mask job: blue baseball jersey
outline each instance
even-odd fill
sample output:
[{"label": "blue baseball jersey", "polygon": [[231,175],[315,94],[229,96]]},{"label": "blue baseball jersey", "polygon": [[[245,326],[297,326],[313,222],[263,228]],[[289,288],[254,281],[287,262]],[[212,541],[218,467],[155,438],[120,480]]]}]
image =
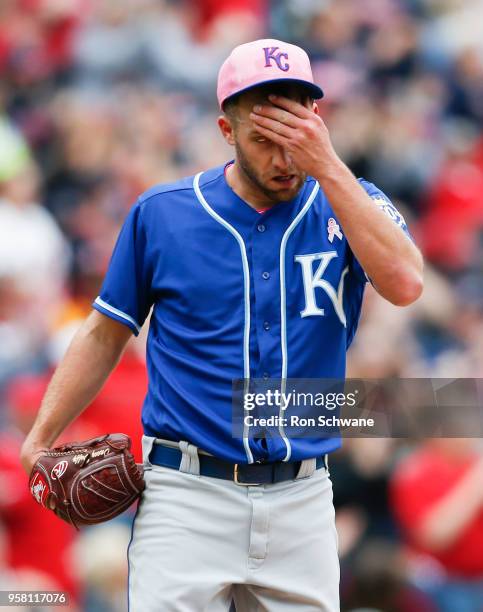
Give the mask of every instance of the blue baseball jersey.
[{"label": "blue baseball jersey", "polygon": [[[298,195],[292,200],[280,203],[260,214],[236,195],[225,179],[224,165],[174,183],[156,186],[142,195],[130,211],[123,225],[100,293],[92,307],[129,327],[137,335],[152,308],[147,345],[148,390],[141,413],[145,435],[178,441],[184,439],[214,455],[236,463],[285,460],[296,461],[329,453],[340,446],[340,437],[290,439],[284,435],[263,439],[232,437],[232,380],[243,378],[345,378],[346,352],[355,334],[359,319],[366,275],[351,250],[329,202],[316,180],[308,176]],[[407,232],[406,223],[387,197],[372,183],[359,179],[366,192]]]}]

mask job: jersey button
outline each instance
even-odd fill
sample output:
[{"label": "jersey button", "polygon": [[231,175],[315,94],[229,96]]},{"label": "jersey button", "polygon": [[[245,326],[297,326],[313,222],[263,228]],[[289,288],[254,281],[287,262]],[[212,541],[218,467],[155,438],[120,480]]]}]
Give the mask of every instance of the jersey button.
[{"label": "jersey button", "polygon": [[270,323],[267,321],[266,320],[263,324],[264,331],[265,330],[267,331],[270,330]]},{"label": "jersey button", "polygon": [[270,277],[270,273],[268,271],[264,271],[262,274],[262,278],[265,280],[268,280]]},{"label": "jersey button", "polygon": [[266,228],[264,224],[260,224],[257,226],[257,230],[262,233],[266,230]]},{"label": "jersey button", "polygon": [[263,374],[263,379],[269,379],[269,373],[265,372]]}]

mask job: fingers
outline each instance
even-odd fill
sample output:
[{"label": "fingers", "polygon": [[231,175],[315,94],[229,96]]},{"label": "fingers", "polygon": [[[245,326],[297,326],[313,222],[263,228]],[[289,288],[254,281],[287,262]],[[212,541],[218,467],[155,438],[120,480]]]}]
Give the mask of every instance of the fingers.
[{"label": "fingers", "polygon": [[[273,105],[255,105],[250,116],[257,130],[261,132],[260,128],[267,130],[263,135],[273,141],[284,145],[298,143],[303,137],[312,141],[315,137],[320,136],[320,131],[323,124],[319,117],[312,111],[308,109],[301,104],[285,97],[270,95],[269,98]],[[283,136],[284,141],[274,140],[273,135]]]},{"label": "fingers", "polygon": [[[254,123],[257,128],[262,127],[278,135],[281,135],[288,139],[294,136],[295,131],[303,127],[304,120],[296,115],[288,108],[282,108],[278,106],[266,105],[259,104],[254,106],[253,111],[250,115],[250,118]],[[305,108],[301,105],[285,98],[277,98],[277,100],[286,101],[290,103],[291,108],[295,108],[300,113],[301,111],[297,107]],[[263,134],[273,140],[267,133]],[[271,95],[270,100],[274,102]]]},{"label": "fingers", "polygon": [[292,113],[284,109],[269,105],[255,105],[252,111],[258,116],[263,116],[293,128],[298,128],[302,127],[303,121]]},{"label": "fingers", "polygon": [[259,124],[255,125],[257,131],[263,136],[269,140],[283,147],[287,147],[290,141],[284,136],[278,133]]},{"label": "fingers", "polygon": [[282,96],[268,95],[269,99],[275,106],[285,110],[294,116],[299,119],[308,119],[313,118],[314,112],[308,109],[300,103]]},{"label": "fingers", "polygon": [[250,113],[250,118],[254,123],[257,130],[261,127],[277,135],[279,135],[289,139],[294,136],[295,132],[295,128],[285,124],[282,122],[272,118],[262,115],[255,113]]}]

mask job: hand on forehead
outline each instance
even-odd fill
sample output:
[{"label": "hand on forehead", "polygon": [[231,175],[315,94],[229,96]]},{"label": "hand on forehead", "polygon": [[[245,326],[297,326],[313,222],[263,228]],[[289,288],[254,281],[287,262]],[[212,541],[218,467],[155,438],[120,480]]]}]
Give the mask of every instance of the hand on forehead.
[{"label": "hand on forehead", "polygon": [[280,97],[285,98],[302,105],[306,108],[312,110],[313,101],[302,88],[292,85],[281,88],[271,87],[266,87],[245,92],[239,98],[237,102],[237,113],[239,122],[244,123],[250,121],[249,116],[256,105],[277,107],[277,101],[271,101],[268,97],[274,94]]}]

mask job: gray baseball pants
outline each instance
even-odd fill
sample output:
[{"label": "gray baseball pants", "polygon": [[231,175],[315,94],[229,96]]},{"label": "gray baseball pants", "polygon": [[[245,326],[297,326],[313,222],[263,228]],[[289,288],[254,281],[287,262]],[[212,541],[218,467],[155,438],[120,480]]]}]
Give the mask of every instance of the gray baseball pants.
[{"label": "gray baseball pants", "polygon": [[183,457],[179,471],[150,464],[147,458],[155,438],[143,437],[146,487],[133,526],[133,536],[128,550],[129,572],[129,612],[228,612],[231,600],[235,602],[237,612],[337,612],[339,608],[339,566],[331,481],[325,468],[315,470],[315,460],[304,461],[297,480],[268,485],[241,486],[230,481],[200,476],[196,447],[182,442]]}]

